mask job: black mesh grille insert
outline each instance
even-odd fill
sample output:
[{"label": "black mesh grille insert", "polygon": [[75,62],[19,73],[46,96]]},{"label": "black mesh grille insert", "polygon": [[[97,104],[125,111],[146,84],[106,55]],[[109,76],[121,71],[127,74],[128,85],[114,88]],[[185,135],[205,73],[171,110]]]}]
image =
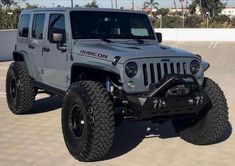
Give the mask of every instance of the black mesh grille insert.
[{"label": "black mesh grille insert", "polygon": [[159,80],[163,79],[162,78],[161,71],[161,67],[159,62],[157,65],[158,79]]},{"label": "black mesh grille insert", "polygon": [[155,78],[154,65],[152,64],[150,64],[150,68],[151,78],[151,83],[155,83]]},{"label": "black mesh grille insert", "polygon": [[144,81],[144,85],[147,86],[148,84],[148,79],[147,66],[146,64],[143,64],[143,69]]},{"label": "black mesh grille insert", "polygon": [[172,63],[170,64],[171,72],[171,73],[175,73],[174,68],[174,64]]}]

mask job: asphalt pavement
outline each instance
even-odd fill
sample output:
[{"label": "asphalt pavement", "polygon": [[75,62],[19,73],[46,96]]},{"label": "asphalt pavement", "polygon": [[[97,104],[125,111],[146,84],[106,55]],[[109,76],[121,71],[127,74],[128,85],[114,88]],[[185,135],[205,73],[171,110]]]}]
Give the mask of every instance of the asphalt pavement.
[{"label": "asphalt pavement", "polygon": [[33,114],[25,115],[15,115],[11,113],[7,106],[5,94],[5,78],[8,67],[11,62],[0,62],[0,156],[0,165],[3,166],[23,165],[21,166],[46,165],[50,166],[54,165],[59,166],[82,165],[103,166],[173,166],[233,166],[235,162],[235,138],[232,127],[235,126],[235,118],[234,114],[235,108],[235,42],[195,42],[174,41],[170,42],[164,42],[165,45],[181,48],[191,51],[200,55],[211,64],[210,69],[205,73],[205,77],[209,77],[216,81],[224,91],[228,101],[230,116],[230,125],[221,141],[214,145],[202,146],[198,146],[187,143],[178,137],[172,126],[171,121],[164,124],[152,124],[149,122],[143,122],[127,124],[123,124],[117,128],[115,142],[111,154],[103,161],[88,163],[82,163],[74,159],[68,152],[64,143],[61,128],[61,105],[62,99],[58,97],[50,97],[44,94],[38,95]]}]

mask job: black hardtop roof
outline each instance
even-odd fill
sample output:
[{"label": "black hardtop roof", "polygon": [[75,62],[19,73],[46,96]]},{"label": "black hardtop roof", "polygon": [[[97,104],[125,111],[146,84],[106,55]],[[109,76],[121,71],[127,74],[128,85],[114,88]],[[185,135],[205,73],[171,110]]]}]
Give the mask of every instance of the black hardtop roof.
[{"label": "black hardtop roof", "polygon": [[101,8],[38,8],[34,9],[26,9],[22,11],[22,14],[28,13],[41,12],[64,12],[79,11],[83,11],[100,12],[114,12],[129,13],[133,13],[146,14],[142,11],[127,10],[117,9]]}]

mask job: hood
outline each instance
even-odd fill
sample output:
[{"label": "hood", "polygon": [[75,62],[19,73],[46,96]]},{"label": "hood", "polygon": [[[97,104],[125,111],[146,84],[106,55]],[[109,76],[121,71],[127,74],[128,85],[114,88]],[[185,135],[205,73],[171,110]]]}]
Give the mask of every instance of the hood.
[{"label": "hood", "polygon": [[149,44],[127,43],[109,43],[101,42],[97,41],[99,42],[85,42],[75,43],[73,51],[74,53],[79,54],[85,56],[93,57],[110,61],[113,61],[114,57],[118,56],[121,57],[119,61],[119,63],[123,63],[127,60],[133,59],[136,58],[148,58],[153,57],[151,58],[166,57],[192,57],[190,58],[196,57],[195,55],[189,52],[183,50],[170,47],[161,45],[156,43]]}]

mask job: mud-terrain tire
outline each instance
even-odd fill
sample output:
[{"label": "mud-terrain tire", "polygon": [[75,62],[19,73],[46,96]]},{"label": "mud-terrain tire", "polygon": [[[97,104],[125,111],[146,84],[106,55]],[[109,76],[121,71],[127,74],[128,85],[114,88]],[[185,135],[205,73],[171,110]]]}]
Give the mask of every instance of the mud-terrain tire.
[{"label": "mud-terrain tire", "polygon": [[204,82],[203,87],[205,91],[208,95],[211,101],[212,106],[210,110],[207,110],[206,114],[205,114],[200,118],[199,119],[192,122],[181,120],[173,120],[173,124],[180,137],[186,141],[196,145],[206,145],[215,143],[219,141],[224,134],[229,124],[228,117],[228,109],[226,99],[223,92],[217,84],[212,80],[206,77]]},{"label": "mud-terrain tire", "polygon": [[73,157],[81,161],[87,162],[100,160],[104,158],[109,151],[113,143],[114,133],[114,116],[113,105],[107,92],[104,88],[102,84],[94,81],[81,81],[71,85],[67,92],[63,102],[62,115],[62,129],[66,146]]},{"label": "mud-terrain tire", "polygon": [[9,109],[15,114],[27,114],[32,112],[33,105],[35,100],[35,89],[32,82],[32,79],[29,74],[27,70],[26,66],[24,62],[13,62],[9,67],[7,74],[6,81],[6,96]]}]

